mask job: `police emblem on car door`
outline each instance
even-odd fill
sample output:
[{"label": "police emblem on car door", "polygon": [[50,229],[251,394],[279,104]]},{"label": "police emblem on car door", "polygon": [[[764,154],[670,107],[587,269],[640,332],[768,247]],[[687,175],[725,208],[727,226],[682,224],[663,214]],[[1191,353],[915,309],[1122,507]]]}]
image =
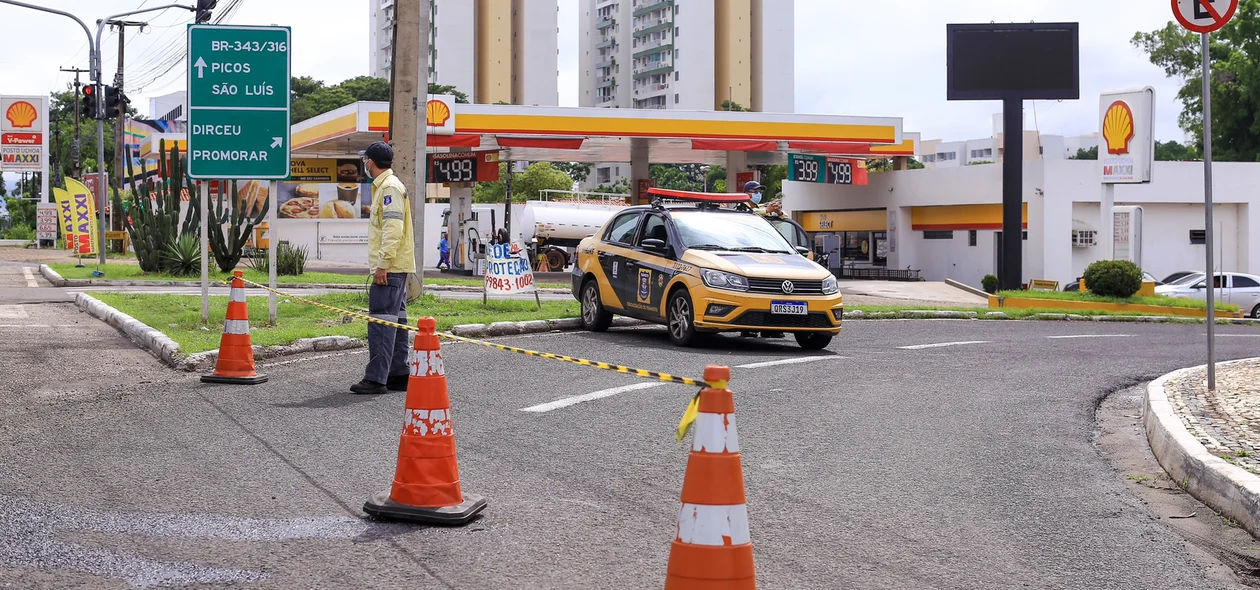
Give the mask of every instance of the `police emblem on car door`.
[{"label": "police emblem on car door", "polygon": [[637,295],[639,304],[650,304],[652,291],[652,271],[649,269],[641,269],[639,273],[638,290]]}]

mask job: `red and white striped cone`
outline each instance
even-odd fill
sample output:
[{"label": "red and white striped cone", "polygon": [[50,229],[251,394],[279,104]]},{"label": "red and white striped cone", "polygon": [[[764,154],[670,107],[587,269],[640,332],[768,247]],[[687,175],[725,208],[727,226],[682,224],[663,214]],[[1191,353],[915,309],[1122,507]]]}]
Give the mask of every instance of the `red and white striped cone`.
[{"label": "red and white striped cone", "polygon": [[241,384],[259,384],[267,381],[267,376],[257,374],[252,349],[244,284],[242,271],[235,271],[231,287],[225,322],[215,369],[213,375],[203,375],[200,381],[208,383]]}]

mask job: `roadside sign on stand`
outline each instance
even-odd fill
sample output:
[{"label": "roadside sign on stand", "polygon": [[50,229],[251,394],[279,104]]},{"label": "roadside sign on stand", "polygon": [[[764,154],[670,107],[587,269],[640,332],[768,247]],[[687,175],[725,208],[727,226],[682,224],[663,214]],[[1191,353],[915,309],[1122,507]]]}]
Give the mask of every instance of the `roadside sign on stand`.
[{"label": "roadside sign on stand", "polygon": [[1173,13],[1180,24],[1185,28],[1193,32],[1204,34],[1215,32],[1225,26],[1232,18],[1236,12],[1239,4],[1239,0],[1172,0]]},{"label": "roadside sign on stand", "polygon": [[188,176],[195,179],[226,178],[248,180],[284,180],[290,174],[290,27],[270,27],[190,25],[188,29],[187,154]]}]

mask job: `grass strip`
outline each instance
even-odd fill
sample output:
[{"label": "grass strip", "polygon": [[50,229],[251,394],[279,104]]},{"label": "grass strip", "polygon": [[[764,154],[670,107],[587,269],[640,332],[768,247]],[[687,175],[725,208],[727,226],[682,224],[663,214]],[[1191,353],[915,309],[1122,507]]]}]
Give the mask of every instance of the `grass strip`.
[{"label": "grass strip", "polygon": [[[180,345],[182,353],[187,354],[217,349],[222,332],[228,297],[212,296],[210,300],[210,325],[202,326],[199,296],[102,292],[90,294],[105,303],[164,333]],[[265,346],[290,344],[298,339],[337,335],[366,339],[367,330],[365,321],[349,317],[281,297],[277,305],[278,326],[268,326],[267,297],[248,297],[252,344]],[[460,324],[520,321],[577,317],[580,313],[577,301],[543,301],[541,310],[533,300],[513,300],[493,299],[483,305],[480,300],[449,299],[428,294],[407,306],[411,323],[421,316],[435,316],[439,332]],[[309,298],[321,303],[350,311],[367,313],[367,293],[333,293]]]},{"label": "grass strip", "polygon": [[[1064,291],[1020,290],[998,291],[997,296],[1018,299],[1037,299],[1122,304],[1162,306],[1190,309],[1206,309],[1207,305],[1205,301],[1195,299],[1163,296],[1136,296],[1128,298],[1110,297],[1104,297],[1088,292]],[[1217,302],[1216,309],[1226,311],[1238,311],[1238,306]]]},{"label": "grass strip", "polygon": [[[100,280],[200,282],[200,275],[188,276],[178,276],[167,273],[145,273],[135,264],[107,264],[103,268],[105,276]],[[321,272],[307,272],[301,275],[277,275],[277,284],[282,285],[304,284],[327,285],[363,285],[366,289],[369,279],[368,275],[355,275]],[[72,263],[57,263],[47,265],[67,280],[96,280],[90,273],[96,269],[95,264],[89,264],[84,268],[77,268]],[[426,278],[425,283],[429,285],[442,286],[451,286],[482,287],[484,281],[480,278]],[[264,284],[268,282],[267,272],[244,268],[245,279]],[[210,270],[210,280],[221,282],[231,277],[231,273],[224,273],[213,267]],[[559,283],[539,283],[540,288],[569,288],[570,285]]]}]

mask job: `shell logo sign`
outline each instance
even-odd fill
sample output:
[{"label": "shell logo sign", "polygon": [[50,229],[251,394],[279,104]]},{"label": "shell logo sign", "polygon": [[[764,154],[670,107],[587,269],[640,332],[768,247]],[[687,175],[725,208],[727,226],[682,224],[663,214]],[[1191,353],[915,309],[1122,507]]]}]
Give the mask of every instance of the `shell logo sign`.
[{"label": "shell logo sign", "polygon": [[432,95],[427,102],[425,111],[426,115],[427,133],[431,135],[455,135],[455,118],[454,113],[455,97],[451,95]]},{"label": "shell logo sign", "polygon": [[5,118],[10,124],[12,128],[21,129],[31,129],[38,116],[38,111],[30,102],[24,101],[16,101],[10,105],[5,114]]},{"label": "shell logo sign", "polygon": [[1128,154],[1130,150],[1130,143],[1135,135],[1135,124],[1132,110],[1126,102],[1117,100],[1109,106],[1104,116],[1102,133],[1109,154]]}]

